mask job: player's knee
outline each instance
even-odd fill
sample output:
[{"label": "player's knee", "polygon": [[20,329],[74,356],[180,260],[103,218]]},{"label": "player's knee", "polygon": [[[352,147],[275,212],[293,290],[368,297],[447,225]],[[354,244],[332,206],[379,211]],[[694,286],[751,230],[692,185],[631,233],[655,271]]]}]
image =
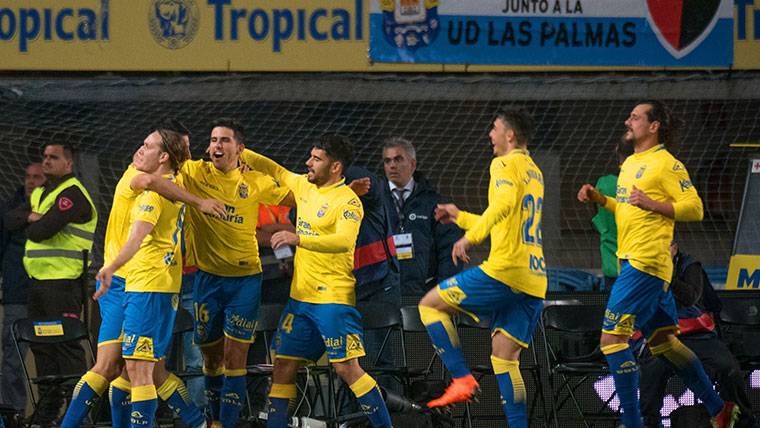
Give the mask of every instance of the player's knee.
[{"label": "player's knee", "polygon": [[126,365],[126,369],[132,384],[135,385],[147,385],[153,383],[153,364],[147,361],[137,360],[127,360]]},{"label": "player's knee", "polygon": [[333,363],[333,366],[337,375],[349,384],[360,377],[364,374],[363,370],[356,359],[350,360],[338,363]]},{"label": "player's knee", "polygon": [[91,370],[92,371],[102,376],[106,379],[110,381],[114,380],[115,378],[119,376],[124,368],[124,361],[120,358],[113,358],[115,359],[98,360]]},{"label": "player's knee", "polygon": [[237,369],[245,367],[250,344],[228,339],[225,344],[223,361],[224,359],[224,366],[229,369]]},{"label": "player's knee", "polygon": [[616,345],[626,343],[628,342],[629,338],[628,336],[608,334],[603,332],[600,338],[600,347],[606,347],[612,345]]},{"label": "player's knee", "polygon": [[272,377],[273,383],[282,384],[290,384],[295,382],[297,372],[300,367],[300,361],[281,358],[277,358],[274,365]]},{"label": "player's knee", "polygon": [[647,344],[653,356],[663,355],[678,348],[681,343],[672,332],[656,332],[647,339]]},{"label": "player's knee", "polygon": [[224,360],[224,353],[222,348],[214,347],[209,347],[207,348],[202,348],[202,351],[204,368],[214,370],[219,368],[223,366]]}]

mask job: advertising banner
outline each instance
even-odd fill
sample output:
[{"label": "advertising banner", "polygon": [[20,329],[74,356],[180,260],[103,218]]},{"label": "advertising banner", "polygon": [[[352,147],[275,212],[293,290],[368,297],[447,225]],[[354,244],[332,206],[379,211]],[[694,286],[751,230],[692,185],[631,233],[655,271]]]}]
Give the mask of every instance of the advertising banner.
[{"label": "advertising banner", "polygon": [[370,59],[381,62],[530,65],[682,67],[728,67],[732,64],[733,6],[731,0],[490,0],[372,0],[370,14]]}]

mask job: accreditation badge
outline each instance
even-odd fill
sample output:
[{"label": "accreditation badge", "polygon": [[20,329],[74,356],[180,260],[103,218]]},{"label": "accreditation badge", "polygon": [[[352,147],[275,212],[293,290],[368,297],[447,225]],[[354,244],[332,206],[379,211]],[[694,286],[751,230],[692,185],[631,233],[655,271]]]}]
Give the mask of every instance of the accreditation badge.
[{"label": "accreditation badge", "polygon": [[414,258],[413,247],[413,239],[411,233],[405,233],[403,234],[399,234],[393,235],[394,245],[395,246],[398,260],[406,260]]}]

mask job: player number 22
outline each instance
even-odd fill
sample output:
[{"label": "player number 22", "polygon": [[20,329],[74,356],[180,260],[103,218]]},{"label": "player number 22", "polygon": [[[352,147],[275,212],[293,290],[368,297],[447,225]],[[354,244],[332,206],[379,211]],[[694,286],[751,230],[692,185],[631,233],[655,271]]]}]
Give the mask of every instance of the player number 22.
[{"label": "player number 22", "polygon": [[522,209],[528,212],[528,216],[522,226],[523,236],[523,240],[526,244],[533,245],[542,246],[541,219],[541,214],[543,198],[539,197],[536,200],[532,194],[526,194],[522,201]]}]

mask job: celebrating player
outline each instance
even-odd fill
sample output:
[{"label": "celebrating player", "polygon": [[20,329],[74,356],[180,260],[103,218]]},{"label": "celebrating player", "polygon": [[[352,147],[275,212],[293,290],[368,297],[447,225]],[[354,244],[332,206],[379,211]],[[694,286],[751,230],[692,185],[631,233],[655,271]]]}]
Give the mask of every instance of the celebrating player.
[{"label": "celebrating player", "polygon": [[676,338],[678,319],[674,298],[669,288],[673,267],[669,247],[672,240],[675,221],[700,221],[703,216],[703,204],[683,164],[666,149],[674,142],[677,122],[667,107],[659,101],[646,101],[636,105],[625,122],[627,139],[633,141],[634,153],[622,163],[615,198],[604,196],[589,184],[582,185],[577,198],[582,202],[599,204],[614,213],[618,231],[617,257],[621,262],[620,274],[614,284],[608,303],[602,330],[601,349],[607,360],[623,410],[622,421],[627,428],[637,428],[642,426],[638,397],[639,369],[628,343],[630,337],[638,328],[644,334],[652,354],[664,358],[694,394],[703,402],[717,427],[732,427],[739,409],[730,402],[724,403],[714,390],[698,358]]},{"label": "celebrating player", "polygon": [[390,417],[377,382],[361,368],[357,359],[365,354],[363,346],[361,317],[355,306],[354,249],[364,210],[359,199],[345,183],[343,173],[352,160],[352,146],[346,137],[325,134],[313,148],[306,164],[308,172],[305,176],[292,173],[269,159],[247,151],[243,158],[246,163],[271,175],[293,191],[297,201],[297,232],[281,231],[274,234],[271,240],[273,249],[287,244],[296,246],[295,267],[289,300],[283,312],[275,340],[276,356],[270,398],[269,428],[283,428],[287,426],[288,402],[296,396],[295,377],[302,361],[316,361],[325,351],[336,372],[350,387],[373,427],[391,427]]},{"label": "celebrating player", "polygon": [[542,246],[541,224],[544,184],[542,173],[532,160],[527,150],[533,131],[532,119],[525,112],[510,110],[497,113],[489,134],[495,158],[491,161],[487,209],[480,215],[462,211],[452,204],[438,205],[435,218],[444,223],[455,223],[467,232],[452,248],[453,263],[469,262],[468,250],[490,236],[491,246],[489,257],[482,265],[464,271],[444,281],[425,295],[419,305],[420,316],[440,357],[452,375],[453,380],[442,396],[427,403],[430,408],[445,406],[472,399],[479,386],[466,364],[451,316],[457,312],[462,312],[476,320],[481,316],[489,319],[492,336],[492,363],[502,397],[503,408],[510,428],[527,427],[525,386],[519,369],[520,350],[528,347],[542,308],[547,286]]}]

